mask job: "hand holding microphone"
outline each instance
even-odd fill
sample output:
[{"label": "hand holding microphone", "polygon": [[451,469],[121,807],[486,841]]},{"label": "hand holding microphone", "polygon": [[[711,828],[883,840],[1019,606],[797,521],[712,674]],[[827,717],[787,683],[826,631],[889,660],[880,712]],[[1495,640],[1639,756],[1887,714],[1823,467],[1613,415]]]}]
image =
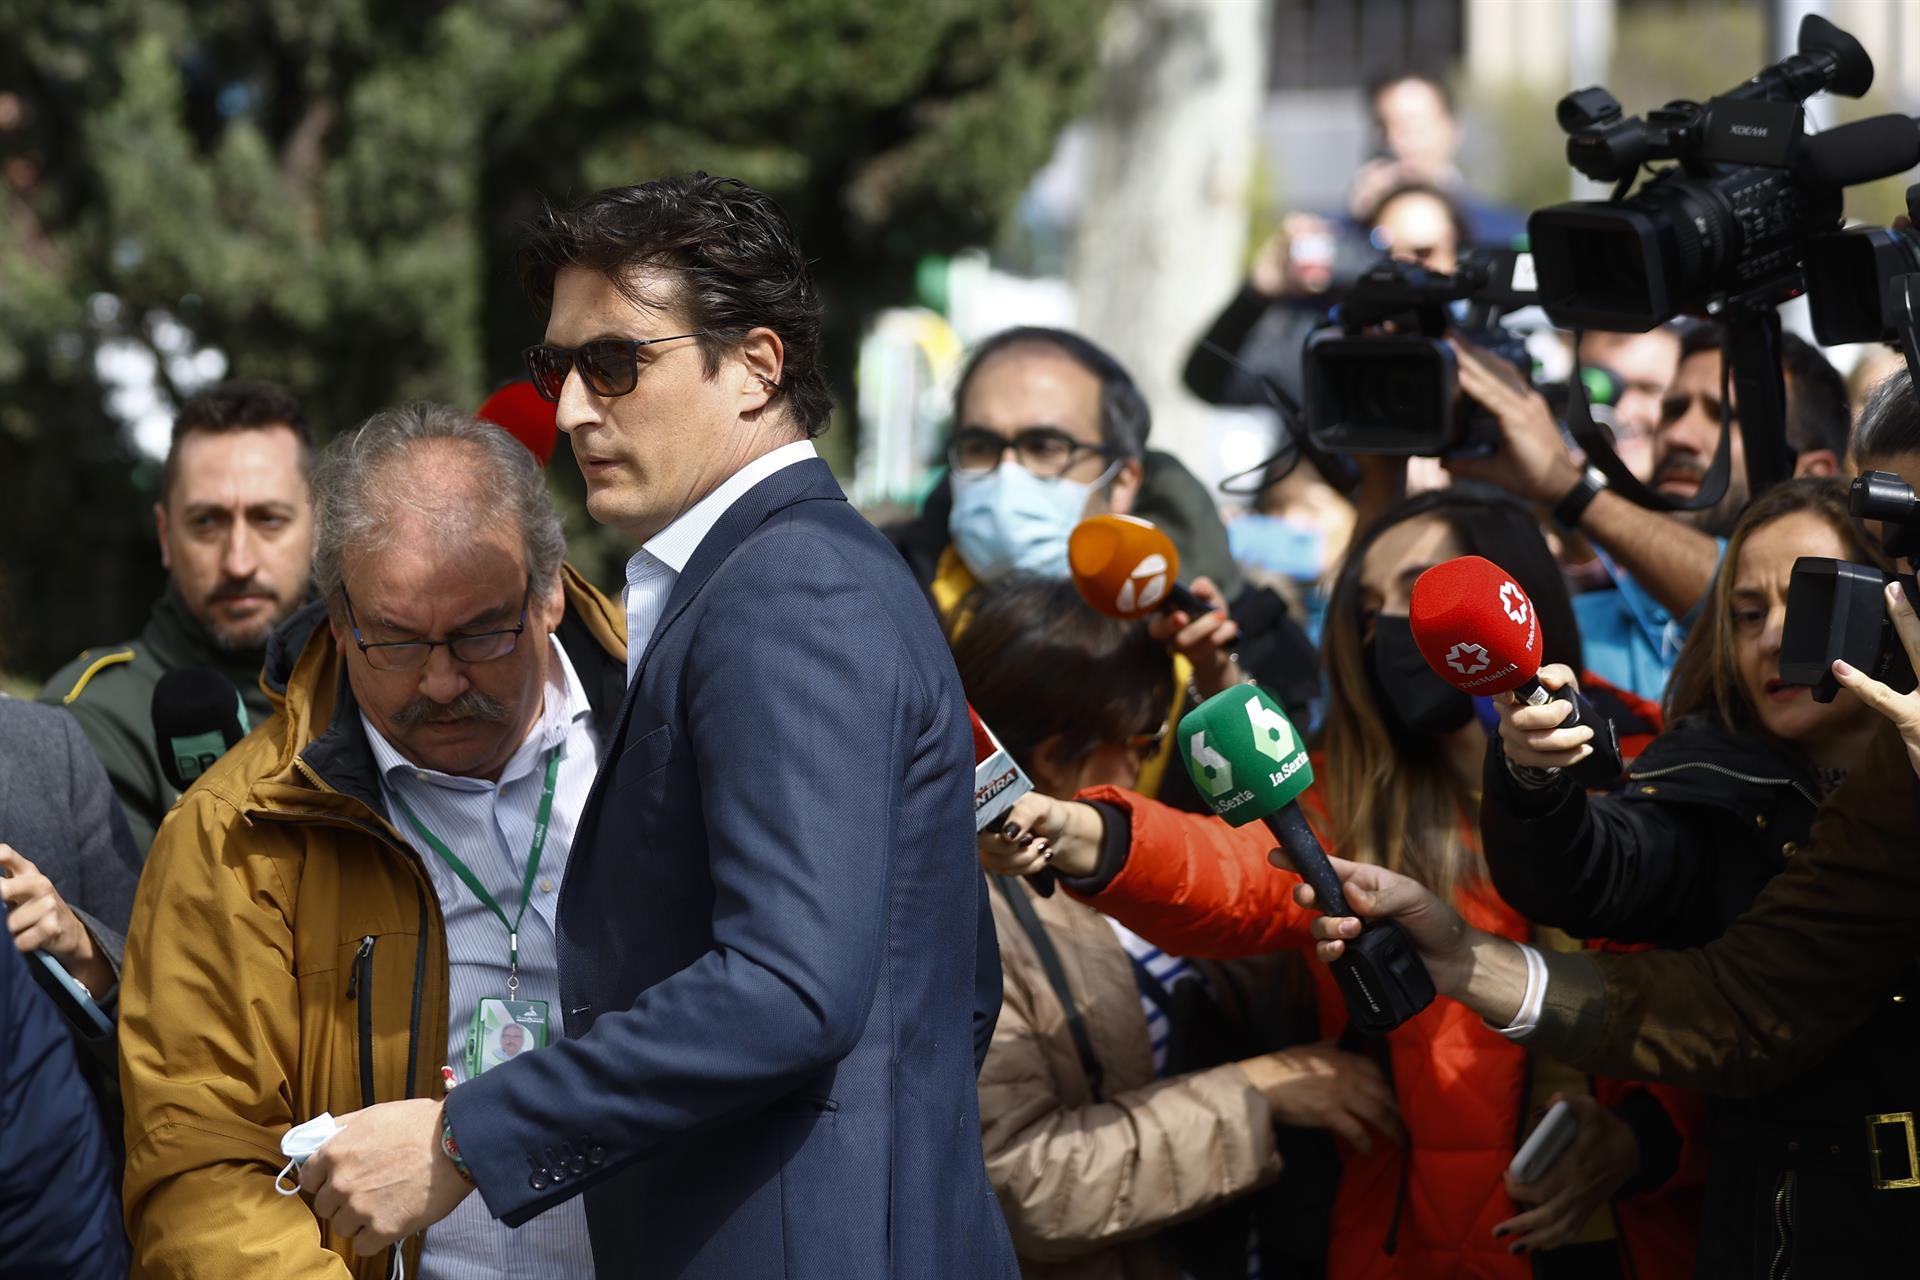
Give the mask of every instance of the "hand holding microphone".
[{"label": "hand holding microphone", "polygon": [[[1305,746],[1280,707],[1258,687],[1242,686],[1214,695],[1181,719],[1177,742],[1197,789],[1215,812],[1234,827],[1263,820],[1301,877],[1313,890],[1318,907],[1328,916],[1351,917],[1340,879],[1295,801],[1313,781]],[[1367,922],[1356,936],[1342,938],[1342,952],[1328,964],[1345,998],[1353,1025],[1362,1032],[1381,1035],[1421,1012],[1434,999],[1435,987],[1411,940],[1397,922]]]},{"label": "hand holding microphone", "polygon": [[1228,615],[1226,602],[1208,578],[1195,579],[1190,590],[1178,583],[1179,555],[1171,540],[1150,522],[1133,516],[1101,515],[1080,522],[1069,538],[1069,562],[1075,586],[1089,606],[1106,616],[1125,621],[1147,619],[1149,633],[1193,663],[1195,684],[1205,696],[1242,682],[1243,676],[1231,647],[1240,637],[1239,624]]},{"label": "hand holding microphone", "polygon": [[[1446,561],[1425,571],[1416,581],[1411,596],[1410,623],[1420,652],[1436,675],[1468,695],[1491,696],[1506,693],[1540,714],[1528,717],[1528,725],[1557,730],[1548,736],[1555,751],[1589,745],[1588,753],[1552,767],[1566,767],[1570,777],[1584,787],[1605,788],[1617,783],[1623,768],[1613,723],[1595,712],[1563,666],[1549,683],[1540,680],[1544,639],[1536,610],[1517,582],[1502,569],[1482,557],[1469,555]],[[1574,731],[1582,727],[1589,732],[1577,738]],[[1559,710],[1550,715],[1549,703]]]}]

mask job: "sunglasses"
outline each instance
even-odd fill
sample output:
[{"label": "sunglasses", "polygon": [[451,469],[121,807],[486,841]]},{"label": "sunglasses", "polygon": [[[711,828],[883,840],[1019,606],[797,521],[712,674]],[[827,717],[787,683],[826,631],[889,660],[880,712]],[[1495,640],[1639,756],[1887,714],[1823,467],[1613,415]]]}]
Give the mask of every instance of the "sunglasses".
[{"label": "sunglasses", "polygon": [[635,390],[639,373],[639,350],[644,347],[705,335],[707,331],[643,340],[619,339],[600,339],[572,348],[539,344],[526,348],[522,354],[534,388],[543,399],[557,404],[571,371],[577,370],[589,390],[603,399],[623,396]]}]

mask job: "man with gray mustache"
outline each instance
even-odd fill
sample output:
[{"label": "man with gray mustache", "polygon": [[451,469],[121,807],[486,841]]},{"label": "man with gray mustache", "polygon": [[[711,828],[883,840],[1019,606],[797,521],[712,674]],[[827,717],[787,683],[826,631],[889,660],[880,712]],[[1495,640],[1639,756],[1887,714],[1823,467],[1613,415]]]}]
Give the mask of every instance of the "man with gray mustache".
[{"label": "man with gray mustache", "polygon": [[[558,993],[554,922],[562,875],[625,685],[624,614],[565,566],[562,530],[533,457],[507,433],[445,406],[418,404],[385,411],[328,448],[314,477],[314,602],[276,633],[266,664],[275,715],[211,768],[160,827],[136,902],[122,981],[120,1041],[129,1153],[124,1202],[140,1276],[388,1276],[392,1253],[362,1258],[328,1218],[275,1178],[282,1135],[324,1112],[342,1120],[375,1103],[429,1097],[558,1039],[567,1021]],[[583,1202],[573,1199],[512,1230],[474,1198],[401,1248],[409,1278],[592,1276]]]}]

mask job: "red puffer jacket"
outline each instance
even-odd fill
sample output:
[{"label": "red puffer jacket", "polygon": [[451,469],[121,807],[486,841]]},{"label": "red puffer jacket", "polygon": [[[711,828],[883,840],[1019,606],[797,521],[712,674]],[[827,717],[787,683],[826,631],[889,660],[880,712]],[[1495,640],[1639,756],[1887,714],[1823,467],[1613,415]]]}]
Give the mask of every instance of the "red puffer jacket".
[{"label": "red puffer jacket", "polygon": [[[1490,1029],[1466,1007],[1445,997],[1387,1036],[1392,1077],[1410,1144],[1405,1149],[1381,1142],[1370,1155],[1347,1151],[1334,1212],[1327,1274],[1346,1280],[1426,1280],[1429,1276],[1527,1280],[1532,1265],[1491,1235],[1495,1225],[1519,1212],[1501,1181],[1524,1127],[1530,1087],[1530,1054]],[[1127,865],[1090,903],[1173,954],[1225,959],[1311,945],[1310,914],[1294,905],[1290,894],[1299,877],[1273,869],[1266,859],[1273,842],[1263,826],[1234,829],[1219,819],[1177,811],[1127,791],[1102,786],[1079,797],[1119,807],[1132,818],[1132,840]],[[1637,1280],[1683,1280],[1693,1272],[1703,1158],[1699,1151],[1700,1099],[1689,1091],[1596,1079],[1595,1097],[1612,1107],[1630,1093],[1644,1093],[1664,1109],[1681,1143],[1676,1171],[1663,1186],[1616,1202],[1615,1222]],[[1455,902],[1470,924],[1524,941],[1532,930],[1487,884],[1461,891]],[[1346,1026],[1345,1006],[1325,966],[1316,964],[1323,1031],[1337,1037]]]}]

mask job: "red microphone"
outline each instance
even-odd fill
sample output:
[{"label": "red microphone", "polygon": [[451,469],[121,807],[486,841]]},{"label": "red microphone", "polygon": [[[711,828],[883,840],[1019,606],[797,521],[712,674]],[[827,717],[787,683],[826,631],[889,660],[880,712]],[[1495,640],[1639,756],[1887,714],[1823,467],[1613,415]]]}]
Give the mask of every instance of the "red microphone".
[{"label": "red microphone", "polygon": [[1179,555],[1169,537],[1150,522],[1133,516],[1103,515],[1082,520],[1069,536],[1068,553],[1072,579],[1083,598],[1095,611],[1122,621],[1140,620],[1162,609],[1184,611],[1197,616],[1212,608],[1178,583]]},{"label": "red microphone", "polygon": [[[976,762],[974,802],[977,834],[999,826],[1020,797],[1033,790],[1032,783],[970,704],[969,709]],[[1026,877],[1042,897],[1051,896],[1056,879],[1051,869],[1043,869]]]},{"label": "red microphone", "polygon": [[1415,642],[1431,669],[1455,688],[1471,695],[1487,696],[1510,691],[1531,706],[1559,698],[1570,705],[1560,727],[1593,726],[1592,754],[1568,772],[1585,786],[1604,787],[1617,783],[1622,767],[1613,721],[1599,716],[1585,698],[1572,690],[1548,691],[1537,679],[1545,642],[1535,607],[1516,580],[1493,562],[1471,554],[1435,565],[1420,575],[1412,590],[1409,619]]}]

